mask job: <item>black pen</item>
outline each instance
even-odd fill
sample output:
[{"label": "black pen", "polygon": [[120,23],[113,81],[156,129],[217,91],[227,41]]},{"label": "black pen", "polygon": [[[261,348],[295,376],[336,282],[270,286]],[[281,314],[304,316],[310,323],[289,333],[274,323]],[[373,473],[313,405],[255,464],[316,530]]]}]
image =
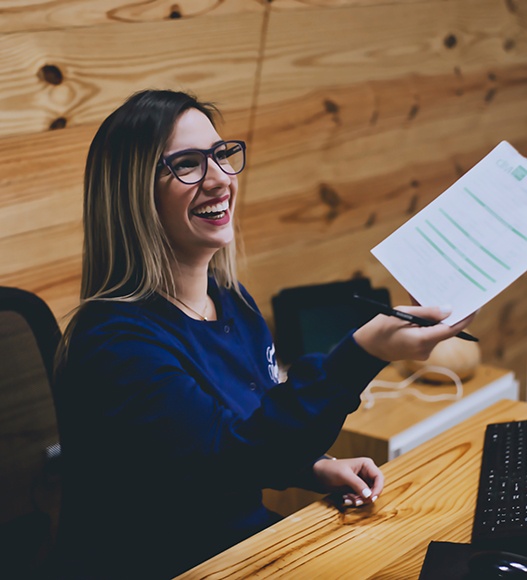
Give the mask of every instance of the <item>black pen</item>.
[{"label": "black pen", "polygon": [[[414,323],[420,326],[433,326],[439,324],[438,322],[427,319],[394,309],[383,303],[355,294],[354,293],[353,298],[375,307],[377,313],[379,313],[399,318],[399,319]],[[462,331],[456,335],[458,337],[462,339],[475,342],[479,342],[479,339],[468,333]]]}]

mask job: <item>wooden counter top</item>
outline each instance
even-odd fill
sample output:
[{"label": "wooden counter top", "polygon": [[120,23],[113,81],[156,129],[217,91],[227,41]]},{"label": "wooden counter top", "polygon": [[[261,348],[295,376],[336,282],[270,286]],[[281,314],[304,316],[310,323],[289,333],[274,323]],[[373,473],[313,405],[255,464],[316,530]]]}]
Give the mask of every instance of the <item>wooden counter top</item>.
[{"label": "wooden counter top", "polygon": [[341,512],[326,499],[314,503],[267,529],[181,575],[179,579],[209,579],[288,578],[292,579],[409,580],[417,579],[430,540],[464,542],[470,541],[480,465],[483,436],[486,424],[501,421],[527,419],[527,403],[508,400],[502,400],[418,447],[384,465],[386,483],[384,492],[373,506]]}]

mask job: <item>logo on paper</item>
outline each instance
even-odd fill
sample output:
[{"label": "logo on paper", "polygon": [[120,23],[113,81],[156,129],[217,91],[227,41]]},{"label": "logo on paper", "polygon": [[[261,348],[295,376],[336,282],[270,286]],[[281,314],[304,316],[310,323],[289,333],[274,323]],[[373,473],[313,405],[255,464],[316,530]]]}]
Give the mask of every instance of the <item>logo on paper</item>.
[{"label": "logo on paper", "polygon": [[515,168],[509,163],[504,159],[498,159],[496,163],[500,169],[515,177],[520,182],[527,174],[527,169],[520,165],[516,166]]},{"label": "logo on paper", "polygon": [[519,181],[521,181],[527,174],[527,168],[526,170],[522,165],[518,166],[512,171],[512,175]]}]

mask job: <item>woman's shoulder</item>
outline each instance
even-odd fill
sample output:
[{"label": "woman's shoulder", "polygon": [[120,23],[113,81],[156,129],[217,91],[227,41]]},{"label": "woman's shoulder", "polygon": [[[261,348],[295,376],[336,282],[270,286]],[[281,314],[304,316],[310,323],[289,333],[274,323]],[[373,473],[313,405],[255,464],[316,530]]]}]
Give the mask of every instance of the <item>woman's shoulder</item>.
[{"label": "woman's shoulder", "polygon": [[156,344],[166,339],[166,333],[160,321],[161,317],[155,313],[149,305],[149,299],[131,302],[119,300],[91,300],[84,303],[81,307],[67,332],[68,338],[67,342],[68,360],[89,360],[97,353],[111,352],[125,354],[145,344]]},{"label": "woman's shoulder", "polygon": [[78,318],[80,322],[96,321],[100,322],[115,318],[138,318],[144,315],[146,304],[146,300],[138,301],[133,301],[115,300],[90,300],[83,303],[79,309]]},{"label": "woman's shoulder", "polygon": [[102,334],[107,330],[112,332],[117,328],[144,328],[153,326],[153,321],[149,304],[151,299],[135,301],[113,300],[90,300],[81,305],[74,324],[73,333],[74,336],[80,336],[98,334]]}]

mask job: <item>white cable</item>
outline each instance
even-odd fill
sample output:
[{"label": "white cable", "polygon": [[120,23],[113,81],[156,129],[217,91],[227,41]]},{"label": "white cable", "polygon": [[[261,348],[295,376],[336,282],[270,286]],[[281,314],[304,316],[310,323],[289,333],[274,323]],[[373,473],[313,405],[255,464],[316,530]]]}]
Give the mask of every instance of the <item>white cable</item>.
[{"label": "white cable", "polygon": [[[369,409],[373,407],[375,398],[397,398],[409,394],[427,402],[435,402],[445,400],[458,400],[462,397],[463,391],[462,381],[458,375],[449,369],[444,367],[430,365],[423,367],[407,378],[399,382],[376,380],[371,381],[366,389],[362,393],[361,398],[365,409]],[[429,372],[433,372],[445,375],[454,381],[456,388],[456,393],[445,393],[433,395],[428,395],[423,393],[417,389],[408,386],[414,382],[422,375]],[[377,388],[383,388],[391,390],[375,393],[371,392]]]}]

